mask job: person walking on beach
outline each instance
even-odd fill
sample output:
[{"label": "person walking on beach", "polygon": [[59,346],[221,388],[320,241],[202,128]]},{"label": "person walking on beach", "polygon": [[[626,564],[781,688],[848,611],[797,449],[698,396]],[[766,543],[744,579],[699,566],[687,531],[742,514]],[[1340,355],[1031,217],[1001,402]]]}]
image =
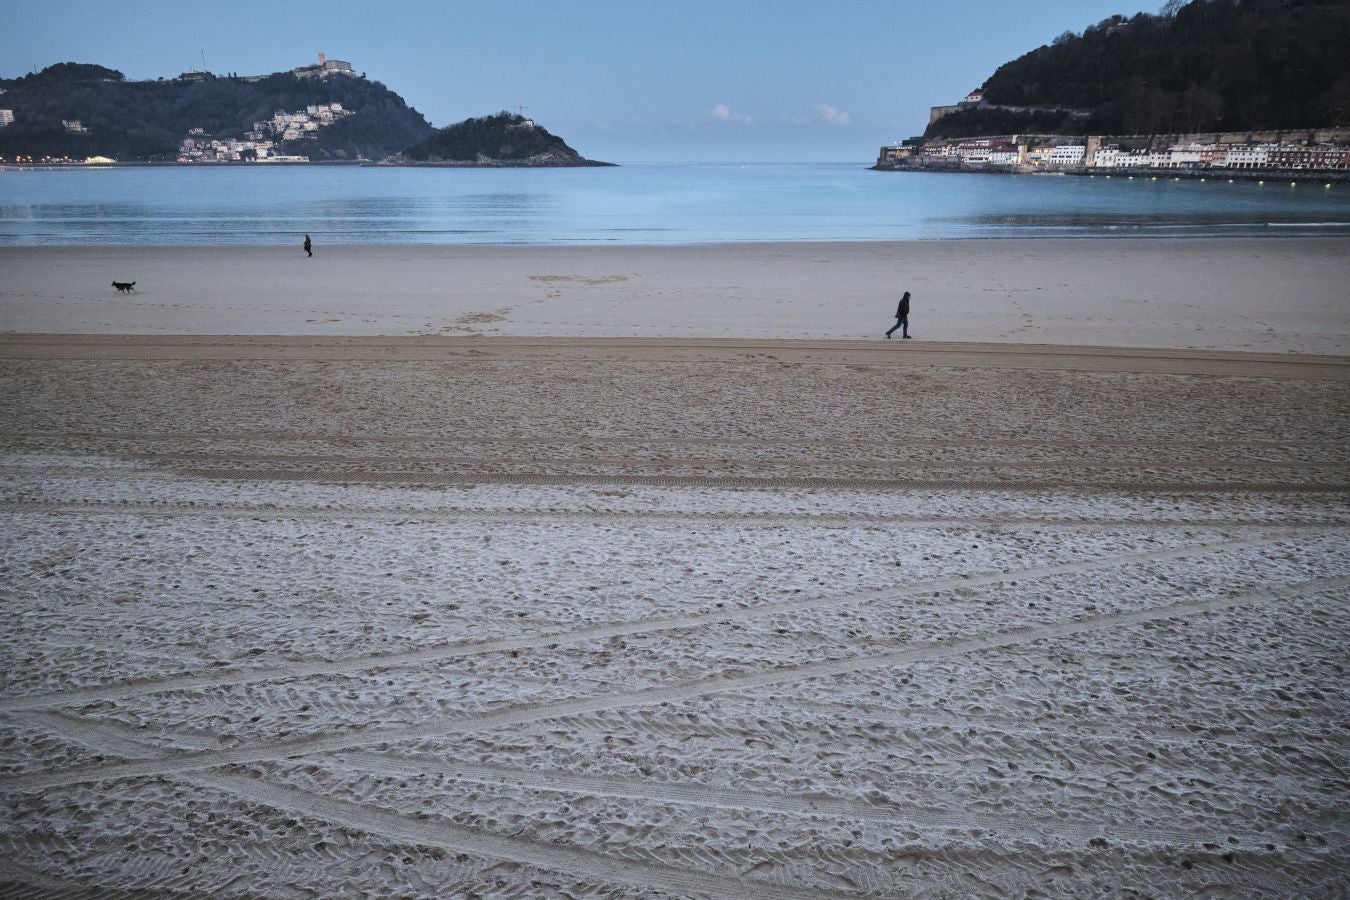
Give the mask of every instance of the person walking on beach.
[{"label": "person walking on beach", "polygon": [[889,340],[896,329],[902,329],[902,338],[907,339],[911,337],[908,333],[908,318],[910,307],[910,292],[906,291],[903,295],[899,302],[896,313],[896,323],[884,334]]},{"label": "person walking on beach", "polygon": [[305,234],[303,244],[303,248],[308,257],[312,257],[312,244],[310,236],[311,235]]}]

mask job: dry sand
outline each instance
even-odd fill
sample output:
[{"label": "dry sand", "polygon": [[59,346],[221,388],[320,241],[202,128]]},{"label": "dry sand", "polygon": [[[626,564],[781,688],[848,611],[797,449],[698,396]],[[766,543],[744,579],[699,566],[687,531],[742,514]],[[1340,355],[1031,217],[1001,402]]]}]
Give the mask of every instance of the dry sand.
[{"label": "dry sand", "polygon": [[[616,250],[533,272],[593,280],[529,283],[559,294],[513,306],[520,270],[450,311],[505,309],[504,319],[461,326],[499,334],[635,327],[634,305],[704,309],[695,331],[731,340],[387,337],[233,337],[220,294],[107,301],[107,323],[79,321],[96,303],[32,304],[22,328],[138,331],[149,336],[0,335],[0,894],[22,896],[814,897],[1339,896],[1349,889],[1346,710],[1350,708],[1350,359],[1285,352],[1345,345],[1343,297],[1328,329],[1312,325],[1320,297],[1282,312],[1261,356],[1220,335],[1261,334],[1232,315],[1212,319],[1214,352],[883,341],[749,339],[726,303],[619,293],[601,275],[648,276]],[[804,288],[761,325],[843,333],[841,318],[808,313]],[[301,330],[275,290],[240,304],[273,331]],[[1048,345],[1062,332],[1045,317],[1033,333]],[[221,331],[221,336],[155,337],[160,330]],[[364,330],[347,317],[326,327],[335,336]],[[5,322],[17,322],[6,269]],[[645,266],[668,251],[634,251]]]},{"label": "dry sand", "polygon": [[[1350,355],[1350,238],[1329,239],[974,241],[849,244],[767,244],[655,247],[320,246],[311,260],[299,248],[200,247],[0,248],[0,331],[71,333],[693,337],[797,339],[874,339],[888,328],[900,292],[914,294],[912,333],[923,340],[1182,348]],[[109,285],[113,281],[137,281],[136,295],[118,295]]]}]

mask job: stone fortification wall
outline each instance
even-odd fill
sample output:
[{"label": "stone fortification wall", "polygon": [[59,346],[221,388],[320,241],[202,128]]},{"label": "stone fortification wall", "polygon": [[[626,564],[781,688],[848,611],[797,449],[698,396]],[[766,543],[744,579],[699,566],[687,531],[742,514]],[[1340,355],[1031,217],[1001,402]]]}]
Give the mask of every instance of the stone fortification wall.
[{"label": "stone fortification wall", "polygon": [[1133,149],[1193,143],[1204,144],[1236,145],[1275,143],[1350,144],[1350,125],[1330,128],[1270,130],[1233,132],[1189,133],[1149,135],[1099,135],[1101,145],[1117,144]]},{"label": "stone fortification wall", "polygon": [[[1146,135],[1133,134],[1117,135],[1056,135],[1044,134],[988,135],[946,139],[950,142],[996,139],[1015,140],[1019,143],[1078,143],[1096,139],[1100,147],[1115,144],[1130,149],[1146,149],[1152,147],[1194,143],[1227,145],[1268,144],[1288,143],[1299,144],[1350,144],[1350,126],[1338,126],[1329,128],[1162,134]],[[930,123],[959,108],[955,106],[931,107]]]},{"label": "stone fortification wall", "polygon": [[930,108],[929,126],[930,126],[945,116],[955,112],[962,107],[958,105],[948,105],[946,106],[935,106]]}]

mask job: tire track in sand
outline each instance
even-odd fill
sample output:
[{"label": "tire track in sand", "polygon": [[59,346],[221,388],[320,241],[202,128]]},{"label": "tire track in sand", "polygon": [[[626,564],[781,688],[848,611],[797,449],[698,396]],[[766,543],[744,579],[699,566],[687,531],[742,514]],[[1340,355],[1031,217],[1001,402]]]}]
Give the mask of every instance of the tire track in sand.
[{"label": "tire track in sand", "polygon": [[[1230,827],[1218,835],[1192,830],[1134,827],[1095,821],[934,812],[924,797],[902,805],[871,804],[825,796],[793,796],[659,781],[580,775],[563,771],[522,770],[452,761],[356,751],[342,754],[339,759],[364,772],[409,777],[434,774],[486,785],[510,785],[530,789],[783,815],[836,818],[905,830],[921,827],[970,833],[996,831],[1016,840],[1028,830],[1081,842],[1104,838],[1146,847],[1187,847],[1207,840],[1237,850],[1258,850],[1267,835],[1242,835],[1238,839]],[[582,868],[562,869],[537,853],[540,842],[509,838],[451,824],[445,827],[426,818],[382,810],[356,800],[337,800],[330,804],[306,790],[235,774],[203,773],[179,778],[189,783],[230,793],[286,812],[319,818],[389,838],[503,859],[593,879],[601,877],[601,869],[587,855],[600,858],[606,865],[619,861],[577,847],[581,857],[572,861]],[[63,733],[84,746],[139,755],[154,749],[135,728],[118,724],[92,724],[55,713],[28,713],[20,717],[28,726]],[[669,867],[659,855],[648,854],[648,860],[622,860],[656,885],[668,886]],[[735,855],[712,851],[705,864],[733,866],[739,861]],[[210,745],[210,737],[175,734],[176,742],[199,746]],[[736,879],[726,896],[757,896]],[[425,840],[427,826],[439,829],[439,842]],[[463,839],[466,833],[476,836],[472,846]],[[841,857],[834,861],[846,864],[852,859]],[[502,841],[511,846],[502,853]]]},{"label": "tire track in sand", "polygon": [[300,506],[219,501],[77,499],[44,501],[21,498],[8,502],[0,501],[0,514],[127,515],[146,517],[210,517],[276,520],[427,522],[480,521],[526,524],[546,520],[589,522],[615,521],[730,522],[752,525],[803,525],[815,527],[852,527],[859,524],[916,527],[1039,527],[1092,528],[1106,526],[1167,529],[1182,527],[1275,528],[1309,530],[1345,528],[1350,520],[1280,520],[1269,518],[1163,518],[1116,516],[1034,516],[976,515],[954,516],[776,511],[564,508],[478,507],[440,507],[436,508]]},{"label": "tire track in sand", "polygon": [[[748,474],[740,477],[811,477],[780,473],[773,470],[814,469],[827,468],[893,471],[900,461],[894,458],[853,458],[835,454],[825,458],[771,458],[767,459],[678,455],[642,457],[571,454],[552,456],[515,457],[503,455],[440,456],[329,454],[253,454],[210,452],[155,453],[142,451],[125,454],[138,462],[176,468],[228,465],[267,468],[334,466],[376,467],[399,466],[404,473],[411,471],[499,466],[606,466],[634,470],[652,469],[661,470],[676,467],[717,467],[750,470],[770,470],[769,476]],[[1029,471],[1058,468],[1099,470],[1103,468],[1157,470],[1156,459],[1105,460],[1099,454],[1092,458],[1054,458],[1020,462],[980,459],[955,460],[911,458],[902,461],[907,468]],[[1248,469],[1264,471],[1275,469],[1341,469],[1340,462],[1315,462],[1300,460],[1261,460],[1239,455],[1235,458],[1209,456],[1189,459],[1168,459],[1166,466],[1172,469]]]},{"label": "tire track in sand", "polygon": [[[506,836],[461,826],[448,820],[405,815],[368,805],[319,796],[299,789],[234,774],[202,773],[181,775],[178,779],[203,788],[221,791],[277,810],[311,817],[415,845],[441,848],[454,853],[469,853],[567,874],[585,881],[659,888],[679,895],[702,894],[718,897],[810,900],[820,896],[842,896],[819,890],[785,887],[757,880],[621,859],[581,848]],[[50,728],[91,749],[143,756],[158,750],[121,726],[102,726],[52,714],[29,714],[23,719],[34,727]],[[194,743],[209,742],[199,738]]]},{"label": "tire track in sand", "polygon": [[1001,491],[1071,491],[1078,493],[1174,494],[1251,493],[1350,493],[1350,483],[1226,482],[1103,482],[1026,479],[1013,481],[993,479],[881,479],[792,476],[692,476],[617,474],[574,474],[560,475],[492,472],[448,474],[368,471],[320,472],[285,469],[219,469],[185,468],[174,470],[185,476],[215,481],[313,482],[331,484],[401,484],[447,486],[488,484],[501,485],[562,486],[602,484],[665,487],[695,487],[734,490],[924,490]]},{"label": "tire track in sand", "polygon": [[456,853],[470,853],[569,875],[585,882],[633,886],[642,889],[656,888],[679,896],[700,895],[752,900],[814,900],[819,897],[856,897],[815,887],[798,887],[775,884],[752,878],[718,874],[618,858],[578,847],[481,832],[446,820],[423,819],[313,794],[241,775],[191,775],[182,779],[201,787],[224,791],[265,806],[315,818],[421,846],[438,847]]},{"label": "tire track in sand", "polygon": [[738,609],[718,609],[707,613],[619,622],[563,631],[535,633],[489,641],[461,643],[401,652],[371,654],[328,660],[297,661],[247,669],[225,668],[205,673],[151,678],[71,690],[0,698],[0,714],[60,706],[74,706],[88,703],[173,690],[194,689],[407,666],[492,653],[537,649],[552,644],[566,644],[688,628],[796,612],[822,606],[841,606],[962,588],[981,587],[1019,579],[1038,579],[1145,563],[1166,561],[1215,552],[1253,548],[1295,537],[1298,531],[1268,531],[1258,536],[1234,541],[1223,541],[1017,570],[945,577],[897,588],[888,588],[841,596],[811,597]]},{"label": "tire track in sand", "polygon": [[[554,770],[518,769],[452,760],[352,751],[338,757],[361,771],[381,775],[419,776],[433,774],[479,784],[605,797],[768,813],[772,815],[821,816],[860,821],[902,830],[918,826],[970,832],[981,829],[1054,834],[1084,842],[1099,837],[1110,837],[1115,842],[1126,839],[1135,844],[1183,845],[1208,841],[1225,842],[1235,832],[1226,828],[1222,835],[1164,827],[1136,827],[1085,820],[1024,816],[1000,816],[968,812],[957,814],[931,811],[940,804],[937,797],[924,797],[902,805],[873,804],[829,796],[778,795],[700,784],[586,775]],[[1259,848],[1266,835],[1242,835],[1241,844]]]},{"label": "tire track in sand", "polygon": [[1334,441],[1301,439],[1183,440],[1160,441],[1144,439],[1110,439],[1068,440],[1052,438],[910,437],[900,440],[814,436],[799,438],[750,438],[682,436],[677,437],[610,435],[584,435],[573,438],[541,437],[532,435],[348,434],[304,432],[136,432],[27,430],[0,435],[0,446],[29,439],[121,440],[139,442],[208,441],[237,442],[304,442],[348,445],[368,443],[383,444],[421,443],[460,446],[487,444],[513,444],[556,446],[581,446],[599,444],[610,446],[683,446],[796,447],[808,442],[811,446],[876,447],[906,449],[917,447],[1062,447],[1094,450],[1115,447],[1147,449],[1151,451],[1168,448],[1320,448],[1344,451],[1344,445]]},{"label": "tire track in sand", "polygon": [[[903,830],[917,826],[955,830],[993,829],[1004,832],[1032,829],[1037,833],[1050,833],[1084,842],[1100,836],[1145,845],[1182,845],[1207,841],[1226,842],[1234,846],[1258,847],[1268,838],[1263,834],[1239,834],[1227,827],[1222,835],[1163,827],[1142,828],[1096,821],[1001,816],[968,812],[950,813],[931,811],[942,804],[935,795],[916,798],[906,804],[875,804],[823,795],[803,796],[781,795],[698,784],[580,774],[558,770],[519,769],[457,760],[355,750],[339,753],[336,759],[362,772],[409,777],[439,775],[474,783],[596,796],[769,813],[773,815],[820,816],[862,821]],[[30,728],[56,734],[90,749],[135,759],[156,755],[161,748],[147,742],[143,732],[119,723],[92,723],[62,713],[28,712],[15,717]],[[174,732],[171,736],[176,746],[204,750],[215,746],[210,736]]]},{"label": "tire track in sand", "polygon": [[1340,589],[1350,584],[1350,576],[1339,576],[1251,592],[1120,613],[911,646],[876,654],[776,667],[733,677],[712,676],[667,686],[515,706],[474,715],[438,721],[279,740],[223,750],[191,751],[167,756],[0,778],[0,793],[29,792],[65,785],[125,778],[169,776],[218,767],[347,750],[378,743],[471,733],[542,720],[630,707],[679,702],[721,692],[745,690],[938,659],[1054,638],[1218,611],[1274,600],[1300,597],[1310,592]]}]

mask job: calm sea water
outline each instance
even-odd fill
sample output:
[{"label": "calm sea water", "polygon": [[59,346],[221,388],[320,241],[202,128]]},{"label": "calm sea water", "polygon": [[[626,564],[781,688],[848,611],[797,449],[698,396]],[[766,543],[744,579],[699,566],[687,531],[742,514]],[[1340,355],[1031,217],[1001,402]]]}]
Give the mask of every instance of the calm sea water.
[{"label": "calm sea water", "polygon": [[434,243],[629,244],[1039,237],[1309,235],[1350,234],[1350,185],[1267,183],[1066,177],[1035,177],[871,172],[863,164],[636,164],[613,168],[563,169],[417,169],[301,166],[0,171],[0,245],[73,244],[271,244],[295,241],[306,232],[322,243]]}]

